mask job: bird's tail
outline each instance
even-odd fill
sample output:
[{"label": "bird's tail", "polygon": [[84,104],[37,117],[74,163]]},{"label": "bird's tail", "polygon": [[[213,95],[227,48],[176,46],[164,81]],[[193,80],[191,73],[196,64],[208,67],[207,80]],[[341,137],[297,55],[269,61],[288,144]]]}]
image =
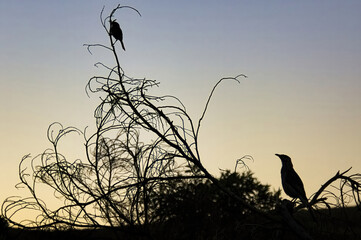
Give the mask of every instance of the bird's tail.
[{"label": "bird's tail", "polygon": [[125,51],[125,47],[123,41],[120,41],[121,44],[124,51]]}]

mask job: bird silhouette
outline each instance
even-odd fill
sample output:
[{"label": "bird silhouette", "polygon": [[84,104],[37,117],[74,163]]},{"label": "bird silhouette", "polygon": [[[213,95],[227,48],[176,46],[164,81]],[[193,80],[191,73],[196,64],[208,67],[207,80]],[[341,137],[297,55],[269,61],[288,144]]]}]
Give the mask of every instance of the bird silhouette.
[{"label": "bird silhouette", "polygon": [[306,198],[307,199],[303,183],[301,179],[294,169],[293,166],[291,159],[289,156],[281,154],[276,154],[281,160],[282,164],[281,173],[282,185],[285,193],[289,196],[293,198],[299,198],[304,203]]},{"label": "bird silhouette", "polygon": [[112,20],[111,19],[110,24],[109,34],[115,38],[115,39],[120,41],[121,44],[124,51],[125,51],[125,47],[123,41],[123,33],[121,29],[119,24],[115,21],[117,20]]},{"label": "bird silhouette", "polygon": [[289,196],[294,199],[299,198],[306,208],[307,207],[313,219],[315,220],[311,207],[308,202],[305,191],[303,183],[301,179],[295,170],[294,170],[292,162],[290,157],[286,155],[282,154],[274,154],[279,157],[282,163],[281,174],[282,184],[284,192]]}]

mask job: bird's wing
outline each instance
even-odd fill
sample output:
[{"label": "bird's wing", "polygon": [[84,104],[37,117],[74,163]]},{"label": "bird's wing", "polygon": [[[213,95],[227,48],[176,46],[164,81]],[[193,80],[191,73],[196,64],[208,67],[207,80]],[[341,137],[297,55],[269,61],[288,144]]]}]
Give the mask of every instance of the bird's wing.
[{"label": "bird's wing", "polygon": [[292,184],[293,189],[296,191],[299,198],[305,198],[300,200],[307,200],[306,194],[305,192],[303,183],[301,179],[297,173],[296,173],[293,168],[288,175],[287,173],[287,182]]}]

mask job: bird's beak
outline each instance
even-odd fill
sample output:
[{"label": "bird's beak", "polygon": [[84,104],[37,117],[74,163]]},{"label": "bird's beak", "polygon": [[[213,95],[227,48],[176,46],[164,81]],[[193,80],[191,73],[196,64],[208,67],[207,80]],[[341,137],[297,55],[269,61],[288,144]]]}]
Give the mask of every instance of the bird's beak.
[{"label": "bird's beak", "polygon": [[279,157],[280,157],[280,154],[274,154]]}]

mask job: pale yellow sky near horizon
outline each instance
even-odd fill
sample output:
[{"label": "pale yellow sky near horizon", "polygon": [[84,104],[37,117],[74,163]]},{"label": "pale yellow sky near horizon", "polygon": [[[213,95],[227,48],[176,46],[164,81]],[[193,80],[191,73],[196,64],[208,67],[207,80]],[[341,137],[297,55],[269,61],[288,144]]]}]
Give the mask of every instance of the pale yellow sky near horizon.
[{"label": "pale yellow sky near horizon", "polygon": [[[130,11],[123,11],[116,17],[123,27],[126,52],[122,52],[121,63],[128,76],[156,79],[162,83],[156,92],[174,95],[181,99],[195,121],[200,116],[207,98],[213,86],[221,77],[245,74],[249,78],[241,79],[241,83],[226,82],[218,88],[214,95],[201,129],[200,144],[203,164],[214,174],[218,174],[220,169],[234,169],[236,159],[249,154],[255,159],[246,163],[262,183],[267,183],[276,189],[281,188],[280,173],[281,164],[275,153],[288,154],[293,160],[296,170],[303,179],[307,194],[311,195],[329,178],[339,170],[345,170],[352,166],[352,173],[361,173],[361,14],[361,1],[307,1],[297,2],[271,1],[194,1],[167,1],[157,0],[151,2],[139,0],[119,3],[136,7],[142,14],[142,18]],[[58,2],[38,1],[32,3],[23,1],[0,2],[0,51],[1,111],[0,164],[2,171],[0,175],[0,201],[11,195],[22,195],[24,191],[16,190],[14,186],[18,181],[18,164],[22,157],[30,152],[34,157],[50,146],[46,138],[46,130],[51,122],[60,122],[65,126],[71,125],[82,129],[94,126],[93,111],[99,101],[97,96],[87,97],[84,89],[88,79],[100,71],[92,65],[99,61],[112,64],[112,57],[101,50],[95,50],[91,56],[81,44],[88,43],[107,43],[107,37],[99,22],[100,9],[105,5],[107,14],[120,1],[87,1],[86,5],[80,2],[66,1]],[[82,157],[82,137],[73,136],[60,147],[71,158]]]}]

